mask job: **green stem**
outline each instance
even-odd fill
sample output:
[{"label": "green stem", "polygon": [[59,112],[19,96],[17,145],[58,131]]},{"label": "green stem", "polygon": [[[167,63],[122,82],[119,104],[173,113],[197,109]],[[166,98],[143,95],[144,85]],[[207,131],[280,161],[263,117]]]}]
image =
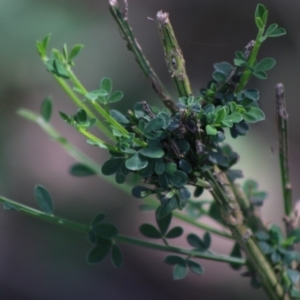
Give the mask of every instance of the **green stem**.
[{"label": "green stem", "polygon": [[228,263],[236,263],[241,265],[245,265],[246,263],[245,259],[232,257],[228,256],[214,254],[208,253],[202,253],[198,251],[196,251],[180,248],[179,247],[167,246],[160,244],[149,242],[142,240],[129,237],[121,235],[118,235],[112,239],[116,240],[115,241],[127,243],[156,250],[158,250],[166,252],[170,252],[178,254],[187,255],[191,257],[198,258]]},{"label": "green stem", "polygon": [[260,41],[263,35],[265,28],[264,26],[262,29],[259,29],[254,45],[249,58],[247,62],[247,66],[250,67],[245,70],[240,81],[240,82],[235,91],[237,93],[244,89],[245,85],[246,86],[252,75],[252,71],[249,69],[255,66],[254,65],[256,61],[258,53],[259,50],[262,44],[262,42]]},{"label": "green stem", "polygon": [[[244,259],[208,253],[203,253],[196,251],[165,245],[158,244],[122,235],[118,235],[113,238],[114,241],[126,243],[143,247],[162,251],[169,252],[186,255],[196,258],[201,258],[215,261],[245,265],[247,261]],[[81,232],[88,233],[90,229],[90,226],[79,223],[63,218],[52,215],[47,214],[38,210],[22,204],[1,196],[0,201],[6,205],[9,204],[10,209],[12,209],[51,223],[64,226]]]},{"label": "green stem", "polygon": [[127,14],[128,10],[123,13],[119,10],[118,1],[114,0],[108,0],[109,8],[112,15],[119,27],[119,28],[123,35],[124,40],[126,40],[128,48],[133,54],[142,71],[146,77],[149,81],[152,87],[155,92],[159,97],[167,108],[173,113],[179,110],[171,99],[161,81],[155,72],[152,68],[149,62],[143,53],[141,47],[138,43],[128,22]]},{"label": "green stem", "polygon": [[157,19],[160,37],[164,48],[165,57],[169,71],[172,76],[178,91],[180,97],[189,97],[192,93],[190,83],[186,72],[185,65],[185,61],[183,55],[176,38],[171,24],[169,18],[168,13],[164,13],[160,10],[157,14]]},{"label": "green stem", "polygon": [[288,114],[286,110],[286,104],[284,94],[284,87],[282,83],[278,83],[275,88],[276,90],[276,103],[277,107],[276,111],[278,131],[279,143],[279,156],[281,176],[282,185],[284,202],[285,215],[290,218],[293,212],[292,189],[289,176],[288,150],[288,123],[287,125],[288,118]]},{"label": "green stem", "polygon": [[[227,179],[223,176],[217,180],[215,178],[210,171],[206,171],[206,179],[212,184],[212,194],[222,215],[223,220],[231,231],[239,245],[245,252],[252,266],[259,276],[261,283],[265,291],[271,300],[289,300],[290,298],[285,292],[269,262],[260,249],[255,238],[252,233],[251,229],[245,224],[242,212],[236,200],[233,195],[226,195],[228,191],[223,188],[223,186],[229,184]],[[225,183],[222,185],[218,182],[223,182]]]}]

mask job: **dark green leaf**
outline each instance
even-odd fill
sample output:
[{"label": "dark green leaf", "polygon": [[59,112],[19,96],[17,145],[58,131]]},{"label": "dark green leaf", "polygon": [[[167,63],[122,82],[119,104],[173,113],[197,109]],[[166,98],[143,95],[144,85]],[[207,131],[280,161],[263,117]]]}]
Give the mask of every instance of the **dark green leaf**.
[{"label": "dark green leaf", "polygon": [[[240,258],[242,257],[242,253],[240,247],[238,243],[235,243],[232,250],[230,254],[231,257]],[[231,268],[235,270],[238,270],[242,268],[242,265],[233,263],[230,263]]]},{"label": "dark green leaf", "polygon": [[256,89],[248,89],[243,91],[245,97],[252,100],[257,101],[259,98],[259,91]]},{"label": "dark green leaf", "polygon": [[172,213],[169,214],[162,218],[158,218],[159,208],[158,208],[156,212],[156,219],[159,229],[163,236],[164,235],[165,235],[168,230],[169,227],[172,219]]},{"label": "dark green leaf", "polygon": [[287,269],[287,271],[286,272],[289,278],[293,283],[294,284],[298,284],[300,279],[300,273],[296,270],[291,269]]},{"label": "dark green leaf", "polygon": [[186,160],[185,159],[181,159],[179,162],[179,167],[186,173],[190,173],[192,171],[192,167],[190,163]]},{"label": "dark green leaf", "polygon": [[111,254],[111,258],[112,264],[115,266],[113,267],[120,268],[122,266],[123,260],[123,256],[118,246],[114,245],[112,247]]},{"label": "dark green leaf", "polygon": [[69,61],[70,61],[76,57],[81,51],[83,49],[84,45],[80,44],[76,44],[78,45],[74,45],[71,50],[69,54]]},{"label": "dark green leaf", "polygon": [[83,109],[79,109],[76,115],[79,122],[79,123],[83,124],[87,122],[88,118],[86,111]]},{"label": "dark green leaf", "polygon": [[137,153],[125,161],[125,164],[126,168],[132,171],[136,171],[140,170],[144,168],[148,165],[148,161],[142,156],[141,156]]},{"label": "dark green leaf", "polygon": [[207,247],[204,241],[202,241],[202,239],[195,234],[190,234],[187,236],[187,240],[189,244],[190,245],[198,250],[202,251],[206,251],[207,249]]},{"label": "dark green leaf", "polygon": [[255,18],[261,18],[263,21],[264,17],[264,16],[267,11],[266,7],[264,5],[260,4],[259,3],[256,7],[255,14]]},{"label": "dark green leaf", "polygon": [[165,166],[164,162],[162,158],[161,158],[157,160],[155,164],[155,171],[157,175],[159,175],[163,174],[165,170]]},{"label": "dark green leaf", "polygon": [[144,129],[144,133],[148,133],[152,131],[156,131],[160,129],[164,126],[164,119],[160,118],[161,117],[157,117],[155,118],[150,120],[149,122]]},{"label": "dark green leaf", "polygon": [[196,198],[201,196],[204,191],[204,188],[202,187],[197,186],[195,190],[193,195],[195,196],[193,197],[197,197]]},{"label": "dark green leaf", "polygon": [[122,114],[122,113],[117,110],[112,109],[111,111],[110,109],[110,114],[112,118],[113,118],[118,122],[122,124],[128,124],[130,123],[126,116]]},{"label": "dark green leaf", "polygon": [[105,77],[103,78],[102,79],[100,85],[100,89],[103,90],[105,90],[107,93],[107,95],[110,95],[112,91],[112,82],[110,78],[106,77]]},{"label": "dark green leaf", "polygon": [[227,77],[224,73],[215,71],[212,76],[213,76],[213,79],[220,83],[222,83],[226,81]]},{"label": "dark green leaf", "polygon": [[209,216],[218,222],[221,223],[223,222],[222,219],[221,215],[215,202],[213,202],[210,207],[209,210]]},{"label": "dark green leaf", "polygon": [[179,189],[179,197],[183,200],[187,200],[191,198],[191,192],[185,187],[183,187]]},{"label": "dark green leaf", "polygon": [[112,93],[109,97],[107,101],[110,103],[112,103],[120,101],[124,96],[123,92],[121,91],[116,91]]},{"label": "dark green leaf", "polygon": [[184,264],[177,264],[174,266],[173,273],[173,279],[176,280],[180,280],[186,277],[188,270],[186,262],[186,260]]},{"label": "dark green leaf", "polygon": [[177,202],[175,197],[171,197],[173,198],[168,199],[167,203],[163,205],[160,206],[159,211],[157,217],[158,218],[163,218],[169,214],[175,209],[178,208]]},{"label": "dark green leaf", "polygon": [[261,250],[264,254],[271,254],[274,250],[274,248],[266,242],[262,241],[259,241],[258,244]]},{"label": "dark green leaf", "polygon": [[249,123],[255,123],[259,121],[261,121],[265,119],[265,115],[263,111],[257,107],[249,107],[251,108],[246,108],[246,111],[243,116],[244,120]]},{"label": "dark green leaf", "polygon": [[163,174],[158,175],[158,182],[159,186],[165,190],[168,188],[169,182],[167,177],[166,174],[163,173]]},{"label": "dark green leaf", "polygon": [[181,171],[178,170],[171,174],[166,174],[167,177],[169,181],[169,183],[178,188],[183,187],[186,183],[188,178],[187,174]]},{"label": "dark green leaf", "polygon": [[51,117],[52,111],[52,102],[50,98],[49,97],[45,97],[43,101],[41,107],[41,114],[43,118],[46,122],[49,122]]},{"label": "dark green leaf", "polygon": [[50,194],[44,186],[40,185],[36,185],[34,191],[34,195],[37,202],[41,210],[45,213],[51,215],[53,215],[53,206],[52,199]]},{"label": "dark green leaf", "polygon": [[118,170],[121,164],[122,165],[124,161],[124,158],[112,158],[108,160],[102,165],[102,166],[101,170],[103,174],[107,176],[115,174]]},{"label": "dark green leaf", "polygon": [[98,214],[91,222],[91,227],[98,225],[103,222],[104,218],[105,220],[106,215],[102,213]]},{"label": "dark green leaf", "polygon": [[146,157],[153,158],[160,158],[164,156],[164,151],[161,149],[156,147],[153,147],[149,148],[143,148],[140,150],[139,151],[140,154]]},{"label": "dark green leaf", "polygon": [[263,59],[255,65],[255,72],[263,72],[271,69],[275,66],[276,62],[275,59],[271,58],[265,58]]},{"label": "dark green leaf", "polygon": [[122,167],[120,167],[116,173],[115,176],[116,183],[121,184],[123,184],[125,182],[126,178],[126,177],[122,172]]},{"label": "dark green leaf", "polygon": [[221,72],[222,73],[227,77],[228,77],[233,69],[233,66],[227,62],[223,62],[219,63],[215,63],[214,65],[214,69],[218,72]]},{"label": "dark green leaf", "polygon": [[185,260],[182,257],[174,255],[170,255],[165,258],[164,262],[170,265],[174,265],[179,264],[183,265],[185,264]]},{"label": "dark green leaf", "polygon": [[203,267],[199,264],[191,260],[188,260],[187,262],[188,266],[192,272],[193,270],[193,272],[198,275],[202,275],[204,272],[204,271]]},{"label": "dark green leaf", "polygon": [[265,34],[266,36],[270,36],[268,35],[271,34],[278,28],[278,24],[272,23],[274,24],[269,25],[269,26],[266,31]]},{"label": "dark green leaf", "polygon": [[203,237],[203,241],[205,245],[206,248],[208,249],[210,247],[211,243],[211,236],[209,232],[205,232],[204,236]]},{"label": "dark green leaf", "polygon": [[143,198],[148,196],[149,195],[154,194],[152,193],[156,192],[148,188],[141,186],[137,186],[132,189],[132,195],[137,198]]},{"label": "dark green leaf", "polygon": [[61,118],[67,123],[71,125],[72,125],[72,121],[71,118],[68,117],[65,113],[61,112],[59,112]]},{"label": "dark green leaf", "polygon": [[139,229],[142,234],[147,237],[150,238],[158,239],[162,237],[161,233],[159,232],[157,228],[150,224],[142,224]]},{"label": "dark green leaf", "polygon": [[275,252],[272,252],[271,257],[271,261],[276,264],[280,262],[281,260],[281,256],[277,251],[273,251]]},{"label": "dark green leaf", "polygon": [[258,240],[263,241],[268,241],[270,240],[270,236],[268,232],[267,234],[267,232],[263,230],[260,230],[255,232],[255,236]]},{"label": "dark green leaf", "polygon": [[183,228],[178,226],[173,228],[166,234],[166,238],[175,238],[180,237],[183,233]]},{"label": "dark green leaf", "polygon": [[284,238],[283,234],[280,227],[274,224],[270,227],[269,231],[270,237],[271,235],[271,240],[276,244],[281,244],[283,242]]},{"label": "dark green leaf", "polygon": [[105,258],[109,252],[112,245],[112,242],[109,240],[103,240],[106,241],[102,243],[101,246],[97,246],[91,249],[88,254],[87,259],[88,263],[93,264],[102,262]]},{"label": "dark green leaf", "polygon": [[118,229],[112,224],[106,223],[102,223],[92,227],[92,230],[101,237],[105,239],[109,239],[112,238],[118,234]]},{"label": "dark green leaf", "polygon": [[82,177],[91,176],[96,174],[95,170],[94,170],[90,167],[80,163],[76,163],[78,164],[74,164],[70,169],[70,174],[77,177]]}]

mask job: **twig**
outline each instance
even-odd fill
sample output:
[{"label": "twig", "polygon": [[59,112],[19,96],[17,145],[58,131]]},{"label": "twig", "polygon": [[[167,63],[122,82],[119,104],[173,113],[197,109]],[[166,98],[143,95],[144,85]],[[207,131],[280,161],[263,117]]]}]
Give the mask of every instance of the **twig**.
[{"label": "twig", "polygon": [[170,22],[168,13],[161,12],[160,10],[157,14],[157,19],[159,30],[160,37],[164,48],[166,62],[169,70],[177,88],[180,97],[189,97],[192,93],[190,83],[186,72],[185,65],[185,61],[183,55],[176,38],[171,24]]},{"label": "twig", "polygon": [[136,38],[134,37],[133,32],[128,22],[128,8],[127,1],[125,1],[125,9],[123,13],[120,11],[117,0],[108,0],[109,8],[111,13],[118,25],[123,35],[124,40],[126,40],[128,48],[134,55],[136,60],[143,72],[146,77],[149,81],[152,87],[155,92],[159,97],[167,108],[172,112],[178,111],[178,109],[167,92],[158,76],[152,68],[149,62],[143,53],[141,47],[138,42]]},{"label": "twig", "polygon": [[[285,216],[289,218],[293,212],[292,191],[292,187],[290,181],[289,175],[288,152],[288,123],[287,125],[288,118],[288,114],[286,110],[286,104],[284,94],[284,87],[282,83],[278,83],[275,87],[276,93],[276,119],[278,128],[279,148],[279,156],[281,176],[283,193],[284,203]],[[288,231],[289,229],[287,224],[286,224]]]}]

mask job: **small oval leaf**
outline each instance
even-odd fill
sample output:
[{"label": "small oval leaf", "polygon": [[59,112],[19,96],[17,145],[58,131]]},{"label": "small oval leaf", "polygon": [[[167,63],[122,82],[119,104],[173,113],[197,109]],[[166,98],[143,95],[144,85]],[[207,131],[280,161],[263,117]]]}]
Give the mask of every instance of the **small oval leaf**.
[{"label": "small oval leaf", "polygon": [[123,256],[118,246],[114,245],[113,244],[111,254],[111,258],[112,264],[115,266],[113,267],[120,268],[122,266],[123,260]]},{"label": "small oval leaf", "polygon": [[149,238],[160,239],[162,237],[160,232],[159,232],[157,228],[150,224],[142,224],[140,227],[140,232],[145,236]]},{"label": "small oval leaf", "polygon": [[81,177],[91,176],[96,174],[95,170],[94,170],[88,166],[85,165],[80,163],[76,163],[78,164],[74,164],[70,169],[70,174],[74,176]]},{"label": "small oval leaf", "polygon": [[34,195],[37,202],[41,210],[45,213],[51,215],[53,214],[53,206],[52,199],[50,194],[44,186],[40,185],[36,185],[34,191]]}]

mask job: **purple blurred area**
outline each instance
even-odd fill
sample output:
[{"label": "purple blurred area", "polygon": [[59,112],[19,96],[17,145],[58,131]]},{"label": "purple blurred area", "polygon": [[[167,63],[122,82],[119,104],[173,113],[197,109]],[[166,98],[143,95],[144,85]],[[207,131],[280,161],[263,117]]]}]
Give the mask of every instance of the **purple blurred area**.
[{"label": "purple blurred area", "polygon": [[[22,106],[39,112],[42,99],[49,94],[54,100],[53,125],[73,143],[101,164],[108,156],[103,150],[94,148],[86,144],[85,140],[59,118],[58,111],[74,114],[76,109],[43,66],[35,50],[35,41],[52,32],[50,46],[61,49],[64,42],[70,47],[80,42],[86,46],[76,62],[75,72],[89,90],[98,88],[101,78],[105,76],[112,78],[115,88],[124,91],[125,99],[115,107],[123,111],[137,101],[146,100],[155,105],[161,105],[127,48],[110,14],[106,0],[55,0],[49,1],[27,0],[0,0],[0,66],[0,195],[34,207],[33,189],[36,184],[42,184],[51,192],[55,206],[55,214],[86,224],[99,212],[108,213],[108,219],[117,225],[121,233],[140,237],[138,229],[143,222],[155,223],[153,213],[138,213],[139,201],[123,193],[99,178],[76,178],[69,175],[68,170],[75,161],[57,144],[49,139],[37,126],[16,115],[16,110]],[[0,299],[41,300],[63,299],[82,300],[103,299],[107,300],[194,299],[251,299],[262,300],[267,298],[262,290],[252,290],[249,279],[241,277],[242,271],[234,271],[226,264],[199,260],[206,270],[202,277],[190,274],[183,281],[172,281],[172,268],[162,262],[167,254],[125,245],[121,247],[125,258],[123,267],[118,270],[112,267],[109,259],[98,265],[88,265],[84,259],[91,246],[83,234],[51,224],[11,211],[0,210]],[[169,12],[172,23],[186,60],[187,69],[195,94],[211,79],[213,62],[232,61],[235,51],[243,48],[257,34],[253,16],[257,1],[211,0],[162,1],[128,0],[130,23],[146,55],[174,98],[176,92],[166,68],[154,18],[158,9]],[[290,136],[291,172],[295,201],[300,193],[300,187],[298,183],[300,139],[298,114],[300,110],[299,58],[300,34],[300,1],[262,0],[269,10],[269,23],[277,23],[287,29],[288,35],[280,38],[268,40],[262,47],[260,58],[271,56],[277,60],[277,65],[269,74],[269,78],[264,82],[252,79],[250,86],[261,88],[260,104],[266,114],[266,121],[253,126],[248,136],[232,142],[235,150],[241,154],[240,168],[244,170],[245,177],[259,180],[261,189],[269,191],[269,197],[263,209],[265,222],[276,221],[281,227],[282,209],[279,168],[277,156],[271,154],[270,148],[277,146],[274,87],[277,82],[284,82],[286,89],[287,107],[290,119]],[[229,254],[232,247],[231,242],[213,236],[212,250],[218,253]],[[185,225],[185,235],[192,232],[202,235],[202,231]],[[173,244],[183,247],[188,247],[184,239],[180,239]]]}]

